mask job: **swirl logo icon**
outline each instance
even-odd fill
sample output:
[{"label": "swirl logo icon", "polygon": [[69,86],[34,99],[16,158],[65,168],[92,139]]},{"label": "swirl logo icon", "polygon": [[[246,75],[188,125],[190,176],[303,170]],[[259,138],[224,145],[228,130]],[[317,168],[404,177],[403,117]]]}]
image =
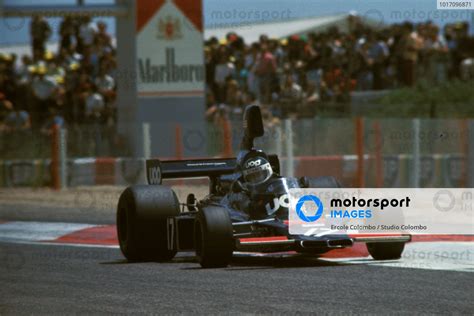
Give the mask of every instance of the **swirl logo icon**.
[{"label": "swirl logo icon", "polygon": [[[296,212],[299,218],[304,221],[307,222],[314,222],[318,220],[322,215],[324,207],[320,199],[317,197],[313,195],[306,195],[301,197],[298,201],[296,205]],[[315,215],[309,216],[306,213],[302,208],[305,203],[310,203],[310,202],[315,204],[317,208]]]}]

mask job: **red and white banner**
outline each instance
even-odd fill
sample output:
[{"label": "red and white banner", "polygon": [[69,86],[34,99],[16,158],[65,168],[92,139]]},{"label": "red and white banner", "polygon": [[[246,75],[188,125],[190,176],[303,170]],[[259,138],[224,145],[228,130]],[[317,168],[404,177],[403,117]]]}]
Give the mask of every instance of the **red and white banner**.
[{"label": "red and white banner", "polygon": [[139,96],[179,96],[202,95],[204,90],[205,78],[205,72],[203,52],[202,17],[201,1],[189,0],[137,0],[137,84]]}]

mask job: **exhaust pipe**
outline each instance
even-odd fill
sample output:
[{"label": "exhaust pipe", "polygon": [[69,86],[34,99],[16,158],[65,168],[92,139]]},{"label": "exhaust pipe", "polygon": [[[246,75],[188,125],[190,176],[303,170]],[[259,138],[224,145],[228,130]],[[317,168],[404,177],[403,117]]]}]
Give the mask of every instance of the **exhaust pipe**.
[{"label": "exhaust pipe", "polygon": [[329,240],[327,241],[328,247],[333,248],[342,248],[349,247],[353,246],[353,240],[351,239],[341,239],[337,240]]},{"label": "exhaust pipe", "polygon": [[270,252],[287,251],[294,250],[298,246],[302,248],[309,249],[342,248],[349,247],[353,245],[353,239],[320,240],[305,240],[299,241],[291,239],[287,240],[246,241],[245,239],[240,240],[237,238],[235,248],[237,251],[250,252]]},{"label": "exhaust pipe", "polygon": [[336,240],[308,240],[300,241],[300,246],[303,248],[341,248],[350,247],[353,245],[353,241],[350,239],[340,239]]}]

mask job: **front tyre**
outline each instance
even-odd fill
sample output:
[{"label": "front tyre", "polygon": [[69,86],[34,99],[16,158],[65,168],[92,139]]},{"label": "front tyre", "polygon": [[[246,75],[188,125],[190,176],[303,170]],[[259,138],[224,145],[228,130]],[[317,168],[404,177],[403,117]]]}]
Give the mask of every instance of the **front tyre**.
[{"label": "front tyre", "polygon": [[212,206],[207,206],[199,211],[196,217],[195,226],[195,242],[196,256],[200,265],[204,268],[216,268],[228,266],[231,260],[234,248],[234,244],[232,223],[228,212],[223,208]]},{"label": "front tyre", "polygon": [[179,215],[179,204],[176,195],[172,189],[162,186],[137,185],[128,188],[121,194],[117,209],[117,232],[121,251],[126,258],[132,262],[149,261],[165,261],[170,260],[175,256],[176,251],[168,250],[167,223],[167,217]]},{"label": "front tyre", "polygon": [[387,242],[385,243],[367,243],[367,248],[370,255],[376,260],[391,260],[400,259],[406,243],[400,242]]}]

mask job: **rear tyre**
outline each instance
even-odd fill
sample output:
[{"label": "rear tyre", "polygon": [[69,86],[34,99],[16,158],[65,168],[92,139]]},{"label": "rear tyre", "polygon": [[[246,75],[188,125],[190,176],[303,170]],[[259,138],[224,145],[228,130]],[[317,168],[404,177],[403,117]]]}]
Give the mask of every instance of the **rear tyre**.
[{"label": "rear tyre", "polygon": [[389,242],[385,243],[367,243],[367,248],[370,255],[376,260],[391,260],[400,259],[404,249],[405,243],[401,242]]},{"label": "rear tyre", "polygon": [[126,258],[132,262],[149,261],[167,261],[172,259],[175,255],[176,251],[168,250],[167,221],[168,217],[179,215],[179,203],[175,193],[172,189],[158,185],[153,186],[145,185],[136,185],[128,188],[121,194],[117,209],[117,232],[121,251]]},{"label": "rear tyre", "polygon": [[225,209],[213,206],[209,206],[200,210],[196,216],[195,227],[195,242],[196,256],[200,265],[204,268],[216,268],[229,266],[234,248],[234,244],[232,224],[229,214]]}]

